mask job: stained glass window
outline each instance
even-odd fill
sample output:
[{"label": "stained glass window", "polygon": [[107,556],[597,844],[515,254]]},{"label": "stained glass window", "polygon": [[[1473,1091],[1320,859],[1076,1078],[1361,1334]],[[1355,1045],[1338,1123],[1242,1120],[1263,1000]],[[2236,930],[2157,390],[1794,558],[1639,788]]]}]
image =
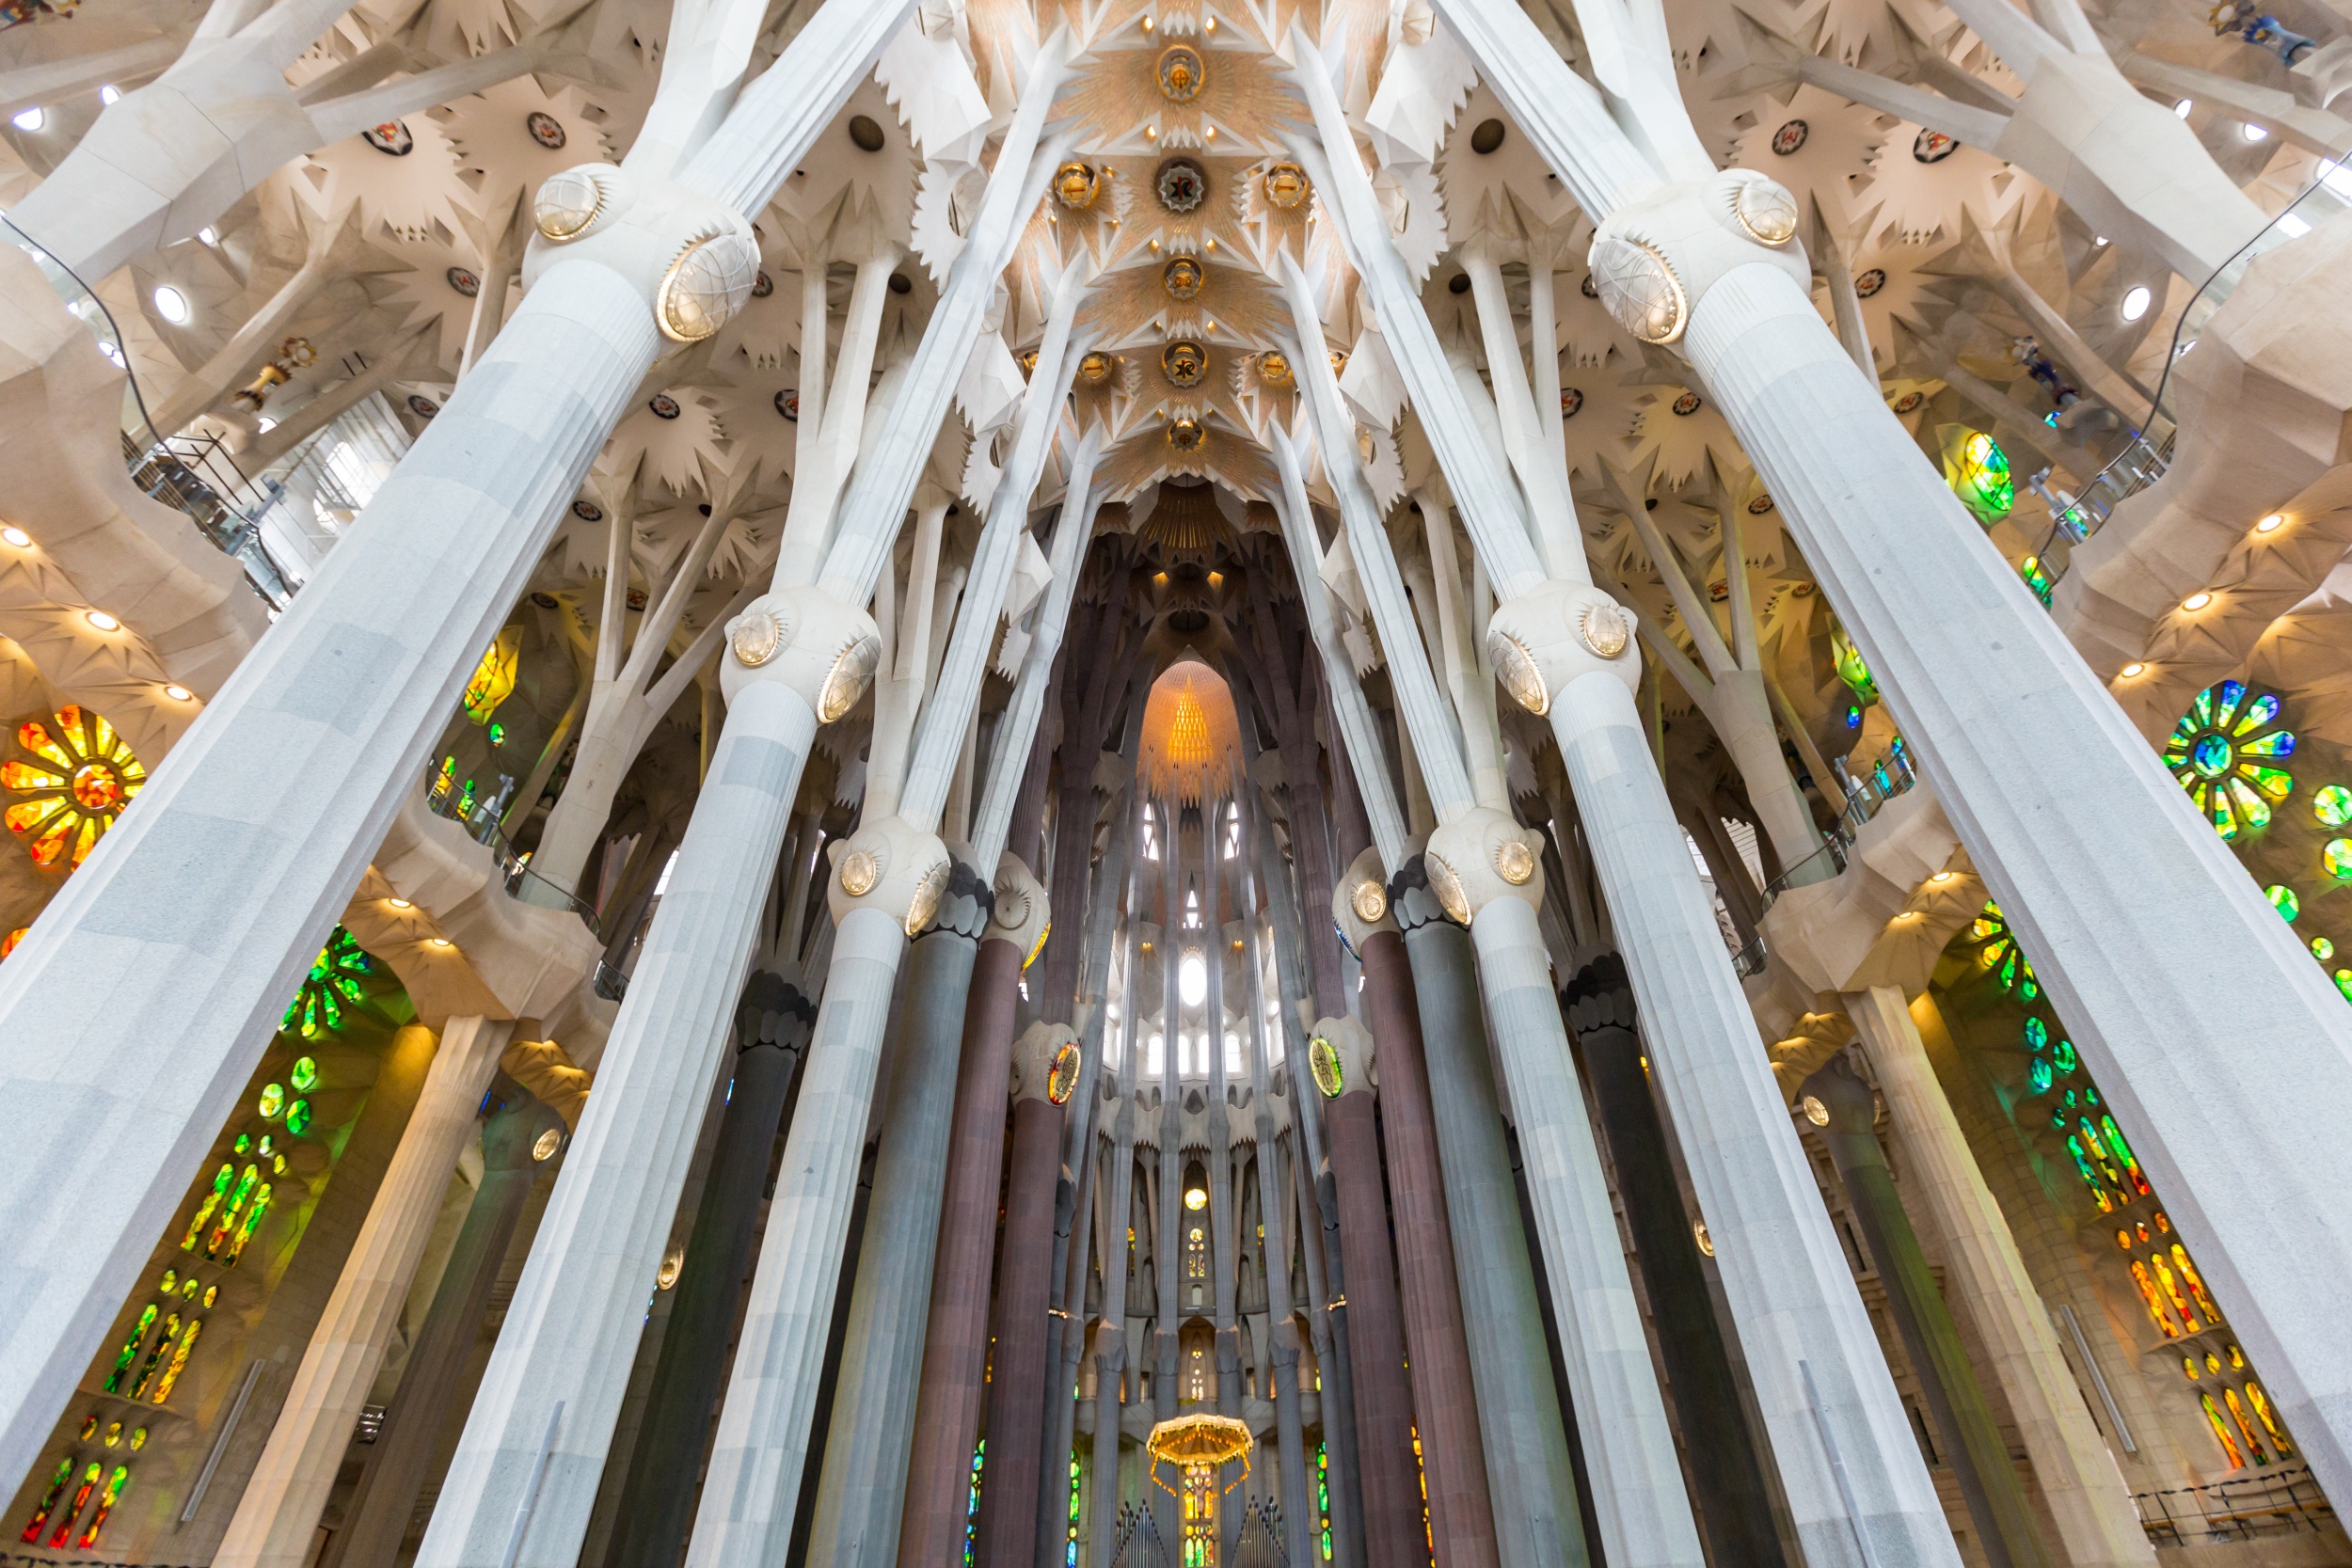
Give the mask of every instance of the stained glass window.
[{"label": "stained glass window", "polygon": [[1203,1463],[1184,1465],[1182,1502],[1182,1568],[1213,1568],[1216,1561],[1216,1468]]},{"label": "stained glass window", "polygon": [[2282,884],[2273,884],[2265,889],[2265,895],[2273,907],[2285,920],[2292,922],[2298,917],[2300,911],[2299,898],[2292,889]]},{"label": "stained glass window", "polygon": [[0,817],[9,829],[26,839],[28,851],[38,865],[51,866],[64,860],[77,868],[147,780],[143,766],[105,718],[72,705],[54,713],[50,725],[34,719],[17,725],[14,738],[25,758],[0,763],[0,787],[18,798]]},{"label": "stained glass window", "polygon": [[2031,964],[2025,957],[1997,905],[1989,902],[1969,928],[1968,939],[1978,944],[1976,963],[1994,975],[2004,991],[2017,990],[2024,1000],[2031,1002],[2041,991]]},{"label": "stained glass window", "polygon": [[2312,806],[2313,815],[2318,823],[2325,827],[2335,828],[2352,824],[2352,790],[2341,784],[2328,784],[2314,792]]},{"label": "stained glass window", "polygon": [[71,1483],[73,1472],[73,1459],[69,1456],[60,1461],[30,1520],[22,1532],[19,1540],[25,1543],[35,1543],[56,1508],[57,1502]]},{"label": "stained glass window", "polygon": [[128,1466],[117,1465],[108,1480],[98,1508],[77,1544],[79,1547],[86,1549],[95,1545],[102,1528],[112,1510],[119,1500],[130,1479]]},{"label": "stained glass window", "polygon": [[2223,840],[2235,840],[2242,832],[2258,832],[2269,825],[2274,805],[2286,800],[2294,786],[2293,776],[2275,765],[2295,753],[2296,736],[2278,722],[2281,702],[2276,693],[2265,692],[2249,701],[2249,688],[2232,679],[2200,692],[2173,728],[2163,753],[2166,764]]},{"label": "stained glass window", "polygon": [[966,1568],[972,1568],[976,1556],[977,1515],[979,1500],[985,1445],[984,1437],[977,1444],[971,1463],[968,1486],[967,1512],[962,1560]]},{"label": "stained glass window", "polygon": [[103,1471],[100,1464],[92,1460],[84,1470],[81,1481],[68,1506],[63,1512],[47,1544],[53,1549],[64,1547],[75,1522],[97,1487]]},{"label": "stained glass window", "polygon": [[486,725],[497,708],[516,689],[520,639],[520,627],[504,628],[480,661],[463,694],[462,706],[469,719],[476,725]]},{"label": "stained glass window", "polygon": [[1321,1560],[1327,1563],[1333,1557],[1330,1523],[1330,1501],[1327,1445],[1320,1440],[1316,1448],[1316,1511],[1319,1523],[1319,1541]]},{"label": "stained glass window", "polygon": [[1946,482],[1981,526],[1988,529],[2009,515],[2014,505],[2014,484],[2008,456],[1989,434],[1958,430],[1943,450]]},{"label": "stained glass window", "polygon": [[305,1039],[316,1039],[343,1026],[343,1003],[360,1004],[368,994],[360,977],[372,972],[373,961],[348,931],[338,926],[330,935],[280,1022],[280,1029],[299,1032]]},{"label": "stained glass window", "polygon": [[1082,1513],[1080,1462],[1073,1451],[1069,1466],[1070,1482],[1065,1560],[1065,1568],[1077,1568],[1079,1526]]}]

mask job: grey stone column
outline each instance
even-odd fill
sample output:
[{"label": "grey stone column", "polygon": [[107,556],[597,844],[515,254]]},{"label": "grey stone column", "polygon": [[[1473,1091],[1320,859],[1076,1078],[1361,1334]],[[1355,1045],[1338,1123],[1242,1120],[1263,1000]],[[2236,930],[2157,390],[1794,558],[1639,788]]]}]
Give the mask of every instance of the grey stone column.
[{"label": "grey stone column", "polygon": [[1556,1388],[1551,1377],[1541,1311],[1505,1141],[1470,934],[1445,919],[1418,856],[1391,882],[1391,908],[1403,930],[1421,1019],[1450,1221],[1500,1558],[1508,1568],[1581,1561],[1585,1538]]},{"label": "grey stone column", "polygon": [[481,1130],[485,1170],[410,1353],[376,1442],[364,1451],[360,1479],[321,1558],[321,1568],[393,1568],[468,1362],[475,1347],[491,1291],[541,1165],[537,1146],[550,1132],[563,1136],[563,1123],[545,1105],[516,1087]]},{"label": "grey stone column", "polygon": [[877,1568],[896,1560],[936,1249],[966,997],[991,900],[987,886],[969,866],[958,861],[935,927],[911,944],[881,1141],[808,1550],[811,1562],[832,1568]]},{"label": "grey stone column", "polygon": [[1899,1196],[1875,1131],[1876,1097],[1839,1056],[1804,1082],[1802,1103],[1809,1118],[1827,1117],[1820,1131],[1858,1219],[1927,1406],[1944,1443],[1982,1550],[1994,1568],[2045,1568],[2049,1561],[2008,1451]]},{"label": "grey stone column", "polygon": [[1622,962],[1613,952],[1583,967],[1565,990],[1564,1006],[1581,1050],[1585,1077],[1592,1086],[1656,1329],[1665,1377],[1692,1473],[1705,1479],[1693,1497],[1715,1561],[1766,1568],[1785,1561],[1763,1467],[1740,1402],[1729,1353],[1703,1273],[1692,1221],[1683,1205],[1662,1124],[1651,1096],[1630,990]]},{"label": "grey stone column", "polygon": [[[1181,1082],[1179,1043],[1182,1017],[1179,973],[1184,942],[1181,820],[1183,808],[1173,799],[1161,800],[1156,808],[1161,823],[1163,916],[1159,952],[1163,978],[1161,1093],[1156,1136],[1158,1173],[1152,1254],[1156,1300],[1152,1343],[1153,1421],[1168,1420],[1178,1413],[1178,1323],[1182,1315],[1183,1151],[1181,1146]],[[1181,1528],[1175,1497],[1157,1486],[1144,1489],[1166,1551],[1173,1561],[1181,1553]]]},{"label": "grey stone column", "polygon": [[[1120,1518],[1119,1458],[1126,1346],[1127,1293],[1135,1250],[1127,1242],[1134,1208],[1136,1092],[1144,1037],[1139,979],[1144,924],[1142,863],[1138,858],[1129,892],[1125,987],[1121,1006],[1123,1038],[1111,1134],[1102,1158],[1108,1179],[1100,1221],[1105,1243],[1102,1262],[1103,1289],[1095,1357],[1097,1383],[1091,1462],[1088,1471],[1086,1506],[1090,1506],[1089,1557],[1091,1568],[1112,1568]],[[1084,1323],[1084,1274],[1078,1271],[1066,1299],[1073,1323]],[[1130,832],[1139,837],[1139,818],[1131,822]],[[1141,788],[1136,789],[1137,811],[1142,810]]]},{"label": "grey stone column", "polygon": [[793,985],[772,971],[760,971],[748,981],[736,1016],[732,1085],[675,1292],[628,1475],[607,1568],[672,1568],[691,1527],[694,1494],[723,1380],[725,1348],[733,1327],[779,1122],[815,1021],[817,1007]]}]

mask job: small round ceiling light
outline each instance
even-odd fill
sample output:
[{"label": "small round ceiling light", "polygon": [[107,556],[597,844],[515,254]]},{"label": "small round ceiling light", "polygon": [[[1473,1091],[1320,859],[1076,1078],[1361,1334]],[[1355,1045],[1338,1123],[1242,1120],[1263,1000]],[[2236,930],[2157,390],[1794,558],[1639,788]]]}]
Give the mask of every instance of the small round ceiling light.
[{"label": "small round ceiling light", "polygon": [[24,531],[13,526],[0,527],[0,538],[11,546],[19,549],[29,547],[32,543],[31,537]]},{"label": "small round ceiling light", "polygon": [[2121,307],[2122,319],[2127,323],[2137,322],[2147,314],[2153,303],[2153,293],[2150,288],[2144,285],[2134,285],[2124,293]]},{"label": "small round ceiling light", "polygon": [[2181,608],[2184,611],[2194,612],[2201,610],[2209,606],[2214,600],[2214,594],[2208,591],[2199,591],[2187,596],[2182,601]]},{"label": "small round ceiling light", "polygon": [[85,617],[88,624],[102,632],[114,632],[120,629],[121,624],[117,618],[103,610],[93,609],[87,611]]},{"label": "small round ceiling light", "polygon": [[167,322],[176,325],[184,325],[191,320],[193,311],[187,297],[180,289],[168,284],[157,286],[151,296],[157,312]]},{"label": "small round ceiling light", "polygon": [[405,911],[414,908],[413,901],[395,896],[386,899],[389,908],[399,911]]},{"label": "small round ceiling light", "polygon": [[163,689],[165,695],[172,701],[184,703],[194,700],[194,693],[189,689],[175,683],[168,683]]},{"label": "small round ceiling light", "polygon": [[2254,531],[2261,534],[2267,534],[2275,531],[2285,524],[2286,519],[2282,514],[2274,513],[2265,516],[2256,523]]}]

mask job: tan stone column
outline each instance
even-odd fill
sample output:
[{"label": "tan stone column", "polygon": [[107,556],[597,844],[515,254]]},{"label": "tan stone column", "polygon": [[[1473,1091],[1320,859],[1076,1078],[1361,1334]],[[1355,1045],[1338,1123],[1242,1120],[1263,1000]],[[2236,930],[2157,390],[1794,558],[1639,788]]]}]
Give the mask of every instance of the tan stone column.
[{"label": "tan stone column", "polygon": [[1843,999],[1873,1067],[1910,1168],[1908,1184],[1924,1198],[1944,1239],[1950,1288],[1956,1290],[1985,1345],[2057,1527],[2063,1558],[2076,1568],[2147,1567],[2156,1561],[2115,1461],[2092,1422],[2008,1226],[1969,1149],[1930,1061],[1921,1030],[1943,1036],[1946,1026],[1927,996],[1907,1007],[1899,988],[1876,987]]},{"label": "tan stone column", "polygon": [[464,1016],[449,1020],[412,1116],[290,1388],[272,1433],[215,1559],[217,1568],[301,1568],[437,1215],[448,1179],[474,1126],[475,1114],[515,1024]]}]

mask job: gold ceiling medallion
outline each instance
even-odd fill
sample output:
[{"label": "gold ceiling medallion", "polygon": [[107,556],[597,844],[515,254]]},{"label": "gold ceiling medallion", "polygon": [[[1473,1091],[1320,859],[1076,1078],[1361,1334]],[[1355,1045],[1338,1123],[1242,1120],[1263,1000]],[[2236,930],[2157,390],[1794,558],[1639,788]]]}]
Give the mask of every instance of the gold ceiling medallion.
[{"label": "gold ceiling medallion", "polygon": [[1055,175],[1054,187],[1057,198],[1065,208],[1085,209],[1091,206],[1099,194],[1100,185],[1096,171],[1086,163],[1074,160],[1061,165]]},{"label": "gold ceiling medallion", "polygon": [[1295,384],[1292,368],[1285,355],[1279,351],[1268,350],[1261,355],[1258,361],[1259,375],[1262,383],[1271,388],[1287,390]]},{"label": "gold ceiling medallion", "polygon": [[1188,214],[1199,208],[1206,198],[1208,187],[1207,176],[1202,166],[1189,159],[1176,157],[1162,166],[1155,175],[1155,190],[1161,204],[1168,212],[1181,215]]},{"label": "gold ceiling medallion", "polygon": [[1303,169],[1295,163],[1284,161],[1271,165],[1264,177],[1264,189],[1267,201],[1273,207],[1286,211],[1295,210],[1304,202],[1311,192],[1311,183]]},{"label": "gold ceiling medallion", "polygon": [[1168,294],[1179,301],[1189,301],[1200,293],[1205,284],[1205,272],[1199,261],[1187,256],[1179,256],[1170,260],[1163,269],[1163,282]]},{"label": "gold ceiling medallion", "polygon": [[1199,420],[1188,418],[1181,418],[1172,421],[1168,428],[1167,436],[1169,446],[1179,452],[1192,452],[1199,450],[1204,440],[1204,431]]},{"label": "gold ceiling medallion", "polygon": [[1204,376],[1207,367],[1205,353],[1200,343],[1187,340],[1180,340],[1168,344],[1162,355],[1162,367],[1169,382],[1180,388],[1189,388],[1198,385]]},{"label": "gold ceiling medallion", "polygon": [[1078,373],[1081,380],[1089,385],[1099,385],[1108,379],[1113,367],[1113,361],[1110,356],[1100,351],[1092,351],[1084,356],[1079,362]]},{"label": "gold ceiling medallion", "polygon": [[1169,44],[1160,55],[1155,64],[1155,78],[1161,94],[1171,103],[1189,103],[1198,96],[1205,85],[1205,68],[1201,55],[1187,43]]}]

